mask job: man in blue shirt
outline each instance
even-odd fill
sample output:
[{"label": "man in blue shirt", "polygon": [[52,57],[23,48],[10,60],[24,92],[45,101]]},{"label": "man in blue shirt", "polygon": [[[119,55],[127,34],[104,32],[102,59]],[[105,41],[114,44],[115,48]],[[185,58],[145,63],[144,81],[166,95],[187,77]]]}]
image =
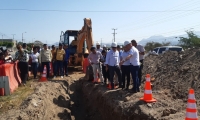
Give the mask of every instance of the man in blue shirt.
[{"label": "man in blue shirt", "polygon": [[119,65],[120,61],[119,51],[118,53],[117,48],[117,43],[116,42],[112,43],[111,47],[113,48],[107,53],[105,65],[106,65],[106,70],[110,69],[109,70],[110,76],[111,89],[114,89],[114,86],[113,79],[115,71],[118,77],[119,87],[120,88],[122,88],[121,74]]},{"label": "man in blue shirt", "polygon": [[68,44],[65,44],[64,46],[65,52],[64,65],[64,71],[66,72],[64,72],[67,77],[68,75],[68,66],[70,55],[70,53],[68,49]]}]

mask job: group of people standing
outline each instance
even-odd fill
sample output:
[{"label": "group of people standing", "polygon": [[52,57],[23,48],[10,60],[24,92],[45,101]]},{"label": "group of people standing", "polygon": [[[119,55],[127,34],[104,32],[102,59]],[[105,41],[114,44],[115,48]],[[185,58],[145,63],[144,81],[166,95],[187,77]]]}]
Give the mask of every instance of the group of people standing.
[{"label": "group of people standing", "polygon": [[67,77],[68,76],[68,72],[67,67],[69,59],[69,54],[68,45],[59,44],[59,47],[56,49],[54,45],[52,45],[52,50],[48,49],[48,48],[47,44],[44,44],[42,49],[39,51],[38,47],[34,47],[33,45],[32,51],[29,51],[28,52],[26,43],[25,43],[21,46],[22,45],[17,45],[17,50],[18,50],[15,54],[13,61],[19,61],[18,63],[18,67],[20,75],[21,81],[22,79],[22,84],[25,85],[28,78],[29,66],[30,64],[31,66],[31,70],[35,79],[37,79],[38,72],[43,73],[44,68],[46,65],[47,72],[47,76],[45,77],[49,78],[50,76],[50,66],[51,62],[52,62],[54,78],[55,78],[60,75],[62,79],[64,77],[64,73]]},{"label": "group of people standing", "polygon": [[104,44],[103,49],[101,48],[99,43],[96,44],[96,47],[91,47],[91,52],[88,57],[88,59],[93,69],[94,82],[98,82],[99,78],[102,84],[107,84],[107,79],[111,85],[111,89],[115,88],[114,80],[113,80],[115,75],[117,78],[117,83],[119,87],[125,90],[129,90],[131,75],[132,77],[133,83],[133,87],[131,90],[132,93],[140,92],[139,86],[141,85],[142,70],[143,66],[143,62],[145,51],[144,47],[142,45],[138,45],[136,41],[132,39],[131,43],[130,41],[125,41],[124,44],[123,48],[119,46],[115,41],[111,45],[111,49],[107,50],[105,45]]}]

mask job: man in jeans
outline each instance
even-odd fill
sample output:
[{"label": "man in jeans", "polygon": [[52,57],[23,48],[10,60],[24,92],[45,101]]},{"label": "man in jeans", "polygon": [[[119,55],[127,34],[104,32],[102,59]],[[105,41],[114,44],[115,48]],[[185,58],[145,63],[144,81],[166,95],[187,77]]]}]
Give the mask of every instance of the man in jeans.
[{"label": "man in jeans", "polygon": [[68,65],[69,61],[70,53],[68,49],[68,44],[65,44],[64,46],[65,52],[64,65],[64,67],[65,75],[68,76]]},{"label": "man in jeans", "polygon": [[98,79],[97,76],[98,78],[97,71],[99,73],[99,77],[102,83],[103,83],[103,78],[102,71],[100,65],[100,59],[104,58],[103,57],[102,54],[98,51],[97,51],[95,47],[91,47],[91,52],[88,57],[88,59],[91,65],[92,65],[94,77],[94,82],[96,83]]},{"label": "man in jeans", "polygon": [[45,45],[44,43],[43,48],[40,52],[39,61],[41,68],[41,73],[43,73],[44,67],[45,65],[47,69],[47,78],[49,78],[50,67],[50,63],[52,59],[52,57],[51,50],[47,49],[48,48],[46,43]]},{"label": "man in jeans", "polygon": [[141,85],[142,73],[143,66],[143,62],[145,51],[144,47],[141,45],[137,44],[136,40],[133,40],[131,41],[132,45],[133,46],[138,49],[139,53],[139,57],[140,63],[141,63],[140,68],[138,72],[139,83],[139,87]]},{"label": "man in jeans", "polygon": [[113,48],[107,53],[106,60],[105,65],[106,63],[106,70],[110,69],[109,70],[110,76],[111,89],[114,89],[114,85],[113,81],[114,73],[116,72],[118,79],[119,84],[119,88],[120,88],[124,87],[122,85],[121,74],[119,65],[120,61],[120,58],[119,51],[117,51],[117,43],[115,42],[113,43],[112,43],[111,47]]},{"label": "man in jeans", "polygon": [[120,62],[120,66],[121,65],[125,62],[129,60],[130,60],[130,70],[132,77],[133,81],[133,85],[134,85],[131,92],[135,93],[140,92],[139,85],[138,73],[140,65],[139,58],[139,51],[133,46],[132,46],[131,42],[127,41],[126,42],[125,40],[124,45],[128,51],[128,53],[129,55]]},{"label": "man in jeans", "polygon": [[[60,73],[61,78],[63,78],[64,74],[63,67],[64,63],[63,65],[65,56],[65,49],[64,51],[63,46],[60,42],[59,47],[56,51],[56,59],[57,67],[56,71],[59,71],[57,73],[61,72]],[[58,75],[54,75],[54,79],[56,76]]]}]

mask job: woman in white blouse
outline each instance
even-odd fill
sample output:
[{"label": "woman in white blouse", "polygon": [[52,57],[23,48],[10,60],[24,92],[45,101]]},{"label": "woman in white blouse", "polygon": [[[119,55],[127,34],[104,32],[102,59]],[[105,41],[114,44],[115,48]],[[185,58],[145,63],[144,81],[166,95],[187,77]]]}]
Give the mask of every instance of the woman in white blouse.
[{"label": "woman in white blouse", "polygon": [[39,54],[37,48],[38,47],[34,47],[33,49],[33,53],[31,54],[30,58],[32,62],[31,66],[34,77],[34,79],[36,79],[38,70],[39,62],[38,63]]}]

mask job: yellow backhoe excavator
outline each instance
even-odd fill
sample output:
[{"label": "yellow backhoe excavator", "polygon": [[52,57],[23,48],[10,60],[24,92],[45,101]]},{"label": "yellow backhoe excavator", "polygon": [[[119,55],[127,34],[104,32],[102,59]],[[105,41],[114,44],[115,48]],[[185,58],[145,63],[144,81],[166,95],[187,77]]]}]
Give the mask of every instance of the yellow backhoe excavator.
[{"label": "yellow backhoe excavator", "polygon": [[[92,22],[90,18],[84,18],[84,25],[81,30],[66,30],[64,33],[62,30],[60,37],[60,43],[67,44],[68,44],[68,48],[70,52],[70,54],[69,67],[78,68],[79,70],[82,69],[82,62],[84,58],[88,56],[90,48],[94,45],[92,34]],[[74,39],[70,44],[69,38],[70,36],[75,38]]]}]

